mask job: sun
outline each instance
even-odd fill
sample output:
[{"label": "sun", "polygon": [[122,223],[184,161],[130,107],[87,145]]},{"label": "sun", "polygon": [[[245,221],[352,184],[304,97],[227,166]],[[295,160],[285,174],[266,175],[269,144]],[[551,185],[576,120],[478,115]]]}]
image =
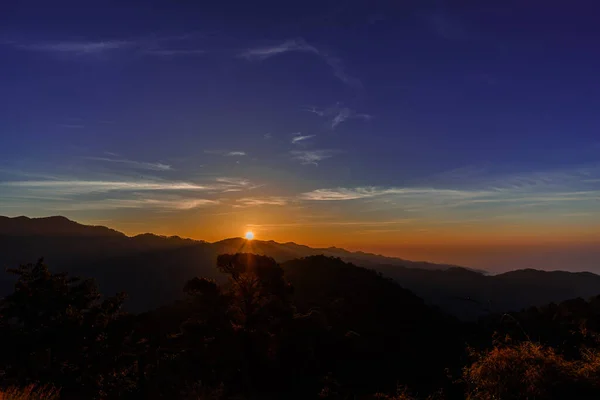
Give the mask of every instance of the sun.
[{"label": "sun", "polygon": [[249,231],[245,233],[245,238],[248,240],[253,240],[254,238],[254,233],[251,231]]}]

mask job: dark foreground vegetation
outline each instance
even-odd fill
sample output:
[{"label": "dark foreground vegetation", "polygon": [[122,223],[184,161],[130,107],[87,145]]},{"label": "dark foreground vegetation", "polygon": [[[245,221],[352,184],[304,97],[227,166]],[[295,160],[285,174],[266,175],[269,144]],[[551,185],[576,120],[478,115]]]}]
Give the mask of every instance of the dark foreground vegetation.
[{"label": "dark foreground vegetation", "polygon": [[242,253],[218,256],[216,269],[228,279],[221,284],[202,277],[192,277],[183,288],[185,299],[139,315],[123,312],[124,293],[102,298],[94,281],[51,272],[42,261],[9,271],[17,276],[13,292],[2,300],[0,307],[0,399],[415,399],[561,399],[570,398],[591,399],[600,397],[600,355],[597,350],[600,330],[600,297],[585,301],[581,299],[527,309],[519,313],[488,316],[476,322],[462,322],[431,307],[413,293],[375,271],[354,266],[336,258],[313,256],[290,261],[280,265],[270,257]]}]

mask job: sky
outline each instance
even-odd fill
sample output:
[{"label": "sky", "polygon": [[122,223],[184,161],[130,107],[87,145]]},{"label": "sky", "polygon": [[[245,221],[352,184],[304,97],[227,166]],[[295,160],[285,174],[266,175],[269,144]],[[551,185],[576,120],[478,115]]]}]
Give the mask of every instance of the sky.
[{"label": "sky", "polygon": [[258,239],[344,248],[500,270],[522,267],[600,270],[600,26],[597,22],[600,6],[596,1],[550,2],[494,1],[482,2],[430,1],[221,1],[77,1],[5,0],[0,3],[0,215],[38,217],[61,214],[83,223],[106,225],[129,234],[148,232],[215,241],[253,231]]}]

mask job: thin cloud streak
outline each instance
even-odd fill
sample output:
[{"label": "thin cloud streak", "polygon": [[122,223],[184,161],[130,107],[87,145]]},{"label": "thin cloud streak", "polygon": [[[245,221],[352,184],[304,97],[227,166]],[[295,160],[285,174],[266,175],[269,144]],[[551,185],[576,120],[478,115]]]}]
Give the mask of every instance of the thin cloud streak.
[{"label": "thin cloud streak", "polygon": [[57,124],[57,127],[69,129],[84,129],[85,127],[84,125],[78,124]]},{"label": "thin cloud streak", "polygon": [[68,41],[56,42],[36,43],[26,44],[12,43],[15,48],[30,51],[60,53],[85,54],[98,54],[109,51],[129,48],[136,45],[135,42],[120,40],[112,40],[108,41]]},{"label": "thin cloud streak", "polygon": [[46,180],[44,181],[20,181],[0,182],[0,186],[9,187],[15,187],[33,189],[48,189],[70,193],[104,192],[113,191],[153,191],[176,190],[210,190],[214,188],[207,185],[198,185],[190,183],[180,182],[154,182],[150,181],[146,182],[108,181],[88,181],[82,180],[60,181],[54,181]]},{"label": "thin cloud streak", "polygon": [[98,40],[76,41],[69,40],[57,41],[23,42],[11,40],[0,43],[24,51],[60,54],[69,54],[81,56],[86,55],[86,56],[101,55],[111,52],[128,50],[143,55],[163,57],[168,57],[202,55],[206,53],[204,49],[191,48],[189,43],[185,44],[181,49],[181,45],[171,46],[171,45],[193,39],[195,35],[186,34],[178,36],[150,37],[122,40],[124,39]]},{"label": "thin cloud streak", "polygon": [[[149,181],[60,180],[14,181],[0,182],[0,190],[3,194],[3,200],[11,199],[10,203],[19,203],[25,207],[31,201],[38,201],[38,209],[53,210],[79,210],[94,209],[101,210],[127,208],[135,208],[177,210],[186,210],[220,204],[220,199],[206,197],[232,190],[251,190],[253,187],[250,181],[238,178],[226,177],[221,177],[202,183],[178,182],[158,180]],[[0,201],[4,205],[6,201]]]},{"label": "thin cloud streak", "polygon": [[298,198],[304,201],[355,201],[362,200],[371,202],[375,201],[385,206],[376,210],[404,209],[406,211],[430,211],[448,208],[456,209],[465,208],[461,211],[494,213],[501,209],[519,210],[523,208],[538,207],[542,208],[571,206],[583,211],[597,209],[600,198],[600,188],[594,187],[580,179],[584,174],[572,171],[555,171],[550,173],[533,173],[525,175],[491,179],[487,183],[467,189],[454,189],[430,187],[386,187],[366,186],[360,187],[319,189],[300,194]]},{"label": "thin cloud streak", "polygon": [[291,52],[302,52],[316,55],[322,59],[332,70],[334,76],[346,85],[356,88],[362,88],[362,83],[359,79],[348,74],[345,70],[342,60],[314,46],[309,44],[301,38],[289,40],[276,45],[251,48],[240,53],[239,56],[248,60],[255,60],[262,61],[271,57]]},{"label": "thin cloud streak", "polygon": [[172,49],[174,50],[166,49],[149,49],[142,52],[147,55],[163,57],[180,56],[189,56],[202,55],[206,54],[206,50],[192,49],[187,50],[183,49]]},{"label": "thin cloud streak", "polygon": [[380,226],[401,225],[413,222],[417,220],[410,218],[402,219],[379,221],[371,221],[373,220],[365,221],[320,221],[284,223],[260,224],[247,224],[248,227],[265,228],[277,228],[300,227],[325,226],[376,226],[374,227]]},{"label": "thin cloud streak", "polygon": [[302,141],[304,141],[312,138],[316,136],[317,135],[304,135],[298,134],[292,138],[291,142],[292,144],[296,144]]},{"label": "thin cloud streak", "polygon": [[138,209],[164,209],[178,211],[190,210],[203,207],[217,205],[221,203],[217,200],[201,199],[188,199],[174,200],[152,199],[106,199],[99,201],[89,201],[51,207],[51,209],[59,211],[73,211],[96,210]]},{"label": "thin cloud streak", "polygon": [[371,115],[364,113],[357,113],[351,109],[347,107],[342,106],[339,104],[324,109],[320,109],[313,106],[304,108],[305,111],[313,113],[321,117],[326,117],[330,120],[329,124],[331,129],[335,129],[339,125],[349,119],[361,119],[365,121],[368,121],[372,119]]},{"label": "thin cloud streak", "polygon": [[412,196],[429,196],[442,195],[455,198],[469,198],[488,195],[494,192],[488,191],[465,191],[446,189],[420,188],[383,188],[371,186],[371,187],[342,188],[324,189],[319,189],[309,192],[301,194],[300,198],[304,200],[321,201],[338,201],[364,199],[389,195]]},{"label": "thin cloud streak", "polygon": [[233,157],[240,156],[246,156],[247,154],[246,152],[242,151],[215,150],[205,150],[204,152],[205,154],[209,154],[225,156]]},{"label": "thin cloud streak", "polygon": [[245,198],[237,199],[234,207],[243,207],[262,206],[266,205],[275,206],[284,206],[288,204],[288,200],[283,197],[266,197],[262,198]]},{"label": "thin cloud streak", "polygon": [[320,52],[314,47],[305,42],[303,39],[298,39],[294,40],[289,40],[277,45],[260,47],[248,49],[238,55],[249,60],[264,60],[271,57],[288,52],[307,52],[317,54]]},{"label": "thin cloud streak", "polygon": [[297,160],[306,165],[313,165],[317,166],[320,161],[333,157],[339,151],[333,150],[306,150],[304,151],[296,150],[290,152],[292,156],[292,159]]},{"label": "thin cloud streak", "polygon": [[111,163],[121,164],[129,166],[138,169],[150,170],[155,171],[169,171],[173,170],[171,165],[161,163],[157,163],[143,162],[125,159],[120,159],[104,157],[86,157],[86,159],[96,161]]},{"label": "thin cloud streak", "polygon": [[128,192],[139,191],[181,191],[185,192],[202,191],[225,191],[233,189],[248,190],[253,188],[250,182],[245,180],[234,178],[218,178],[213,181],[201,184],[186,182],[160,181],[111,181],[89,180],[48,180],[8,181],[0,182],[0,187],[33,191],[37,193],[42,192],[48,192],[52,194],[79,194],[100,193],[116,191]]}]

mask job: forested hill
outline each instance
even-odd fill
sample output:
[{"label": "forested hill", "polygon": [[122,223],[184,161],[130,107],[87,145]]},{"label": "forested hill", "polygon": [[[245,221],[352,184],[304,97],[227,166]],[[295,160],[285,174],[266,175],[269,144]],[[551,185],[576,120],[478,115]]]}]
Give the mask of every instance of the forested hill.
[{"label": "forested hill", "polygon": [[597,297],[588,302],[580,298],[512,314],[493,314],[477,322],[463,322],[444,314],[382,274],[326,256],[311,256],[279,264],[272,258],[245,253],[219,255],[212,269],[227,282],[221,285],[202,276],[190,276],[180,290],[182,299],[137,315],[121,310],[126,295],[101,296],[93,280],[71,278],[52,270],[40,262],[9,271],[19,280],[0,304],[0,397],[52,400],[105,399],[314,399],[417,400],[510,399],[529,398],[555,400],[567,398],[596,399],[600,393],[599,312]]}]

